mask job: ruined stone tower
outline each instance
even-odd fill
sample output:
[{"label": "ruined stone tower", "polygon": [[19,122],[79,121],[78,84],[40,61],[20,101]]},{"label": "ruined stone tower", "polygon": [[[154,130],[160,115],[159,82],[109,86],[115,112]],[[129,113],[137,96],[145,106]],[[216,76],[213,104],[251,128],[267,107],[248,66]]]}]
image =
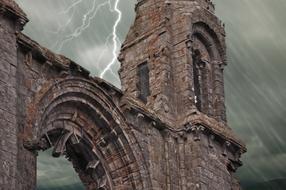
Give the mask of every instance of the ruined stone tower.
[{"label": "ruined stone tower", "polygon": [[0,108],[0,190],[25,190],[36,189],[36,167],[37,152],[53,147],[53,157],[65,156],[69,159],[87,189],[108,190],[234,190],[239,190],[240,186],[234,174],[241,164],[240,157],[246,150],[244,145],[233,133],[227,122],[225,113],[223,72],[226,62],[225,31],[220,21],[214,14],[214,6],[210,0],[138,0],[135,10],[136,17],[123,45],[119,57],[121,64],[119,73],[122,84],[122,91],[98,78],[91,77],[88,71],[64,56],[53,53],[21,33],[22,28],[28,20],[25,14],[13,0],[0,0],[0,95],[1,99]]}]

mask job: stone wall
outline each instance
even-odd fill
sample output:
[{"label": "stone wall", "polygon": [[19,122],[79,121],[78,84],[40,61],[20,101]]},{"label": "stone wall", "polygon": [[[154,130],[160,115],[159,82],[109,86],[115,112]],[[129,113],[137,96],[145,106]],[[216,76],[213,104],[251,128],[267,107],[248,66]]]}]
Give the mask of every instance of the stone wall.
[{"label": "stone wall", "polygon": [[17,102],[17,86],[16,79],[17,63],[16,34],[15,21],[6,14],[5,15],[1,14],[0,17],[0,45],[1,43],[0,52],[0,117],[0,143],[0,187],[2,189],[5,187],[10,186],[13,190],[15,187],[16,179],[17,151],[17,110],[16,106]]},{"label": "stone wall", "polygon": [[122,109],[129,112],[124,112],[128,120],[135,130],[135,135],[142,149],[150,174],[152,189],[176,190],[199,189],[205,190],[210,189],[218,190],[223,189],[228,190],[239,189],[239,184],[237,187],[237,181],[234,175],[235,171],[241,164],[239,158],[241,153],[232,142],[225,141],[225,139],[202,125],[190,125],[178,130],[166,125],[159,120],[137,108],[133,105],[134,106]]}]

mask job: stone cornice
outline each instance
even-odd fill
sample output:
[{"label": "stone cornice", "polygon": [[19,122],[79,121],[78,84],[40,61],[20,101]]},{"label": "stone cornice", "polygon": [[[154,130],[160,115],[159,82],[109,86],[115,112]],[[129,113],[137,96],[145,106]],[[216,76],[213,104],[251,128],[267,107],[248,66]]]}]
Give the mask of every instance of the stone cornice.
[{"label": "stone cornice", "polygon": [[220,122],[203,114],[199,113],[188,117],[184,124],[181,123],[177,128],[174,123],[167,122],[162,120],[157,114],[143,106],[139,104],[135,99],[123,97],[121,104],[122,112],[128,110],[136,114],[141,114],[151,122],[155,124],[152,125],[159,130],[167,130],[174,133],[182,133],[187,132],[185,133],[193,132],[194,127],[198,126],[202,126],[208,133],[214,135],[218,137],[223,141],[227,142],[231,144],[242,153],[246,152],[246,145],[239,139],[234,135],[234,133],[230,127],[228,127],[226,123]]},{"label": "stone cornice", "polygon": [[6,14],[14,18],[16,18],[15,19],[17,23],[17,30],[22,30],[25,24],[29,21],[26,14],[25,13],[18,5],[14,0],[0,0],[0,14]]}]

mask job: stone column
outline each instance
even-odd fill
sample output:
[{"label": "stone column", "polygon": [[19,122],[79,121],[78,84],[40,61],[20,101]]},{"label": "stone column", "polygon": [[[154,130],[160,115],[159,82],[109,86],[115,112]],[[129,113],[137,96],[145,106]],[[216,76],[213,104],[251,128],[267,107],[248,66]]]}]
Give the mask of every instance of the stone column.
[{"label": "stone column", "polygon": [[0,1],[0,189],[10,190],[16,189],[17,157],[17,109],[17,82],[16,78],[17,64],[17,33],[27,21],[24,14],[14,2],[15,1]]},{"label": "stone column", "polygon": [[17,99],[16,90],[16,75],[15,77],[17,66],[17,52],[16,43],[15,26],[13,21],[5,14],[5,10],[2,10],[0,17],[0,82],[0,147],[0,189],[14,189],[15,187],[16,164],[17,156],[17,129],[16,106]]}]

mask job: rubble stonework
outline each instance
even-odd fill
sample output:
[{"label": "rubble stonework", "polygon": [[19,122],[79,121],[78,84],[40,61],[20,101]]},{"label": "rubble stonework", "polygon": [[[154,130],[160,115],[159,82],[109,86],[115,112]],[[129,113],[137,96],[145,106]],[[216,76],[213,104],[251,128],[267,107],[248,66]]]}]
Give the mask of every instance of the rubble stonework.
[{"label": "rubble stonework", "polygon": [[[55,54],[20,32],[28,20],[25,14],[13,0],[0,0],[0,127],[0,190],[30,190],[36,187],[36,167],[37,152],[53,147],[53,157],[65,156],[73,165],[86,189],[111,190],[208,190],[237,190],[241,188],[234,174],[241,165],[240,157],[246,150],[245,145],[236,137],[227,123],[225,112],[223,70],[226,64],[225,32],[222,23],[214,14],[214,6],[210,0],[138,0],[136,7],[136,18],[123,44],[119,58],[121,65],[119,72],[122,84],[122,91],[101,79],[90,76],[88,71],[64,56]],[[146,64],[142,71],[137,71],[141,64]]]}]

